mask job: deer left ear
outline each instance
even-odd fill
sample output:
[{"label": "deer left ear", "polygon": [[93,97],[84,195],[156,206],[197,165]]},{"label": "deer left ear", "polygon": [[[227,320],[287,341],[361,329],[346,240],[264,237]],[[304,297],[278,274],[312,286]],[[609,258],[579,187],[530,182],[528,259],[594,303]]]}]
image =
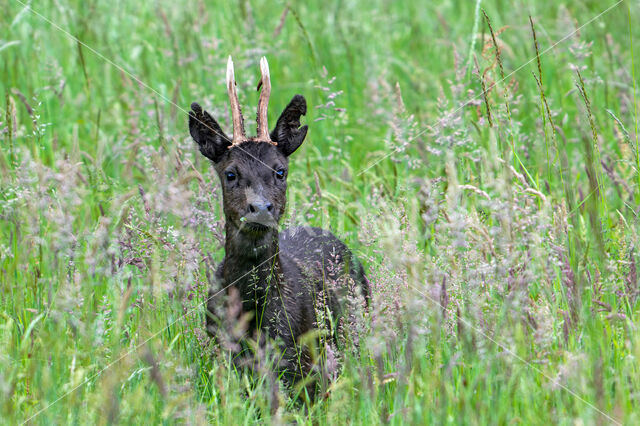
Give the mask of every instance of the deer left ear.
[{"label": "deer left ear", "polygon": [[283,155],[288,156],[298,149],[304,140],[306,136],[308,129],[307,125],[300,127],[300,116],[306,115],[307,107],[305,98],[301,95],[295,95],[280,116],[274,129],[270,134],[271,141],[276,142]]}]

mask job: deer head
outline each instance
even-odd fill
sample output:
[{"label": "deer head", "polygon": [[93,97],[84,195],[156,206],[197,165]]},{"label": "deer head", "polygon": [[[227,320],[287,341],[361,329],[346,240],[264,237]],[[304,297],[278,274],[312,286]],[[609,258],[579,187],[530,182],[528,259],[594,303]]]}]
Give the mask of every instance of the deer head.
[{"label": "deer head", "polygon": [[288,158],[302,143],[307,133],[307,125],[300,127],[300,116],[306,114],[306,99],[300,95],[295,95],[280,116],[273,131],[269,133],[267,121],[267,109],[271,88],[268,64],[265,57],[260,60],[261,80],[258,86],[261,90],[257,112],[257,136],[247,139],[244,127],[244,121],[238,100],[232,58],[228,58],[226,83],[230,102],[233,127],[233,138],[227,137],[214,118],[196,103],[191,104],[192,110],[189,114],[189,128],[191,136],[198,145],[201,153],[212,161],[221,183],[223,190],[224,211],[228,225],[232,225],[245,234],[261,235],[276,227],[285,209],[288,166]]}]

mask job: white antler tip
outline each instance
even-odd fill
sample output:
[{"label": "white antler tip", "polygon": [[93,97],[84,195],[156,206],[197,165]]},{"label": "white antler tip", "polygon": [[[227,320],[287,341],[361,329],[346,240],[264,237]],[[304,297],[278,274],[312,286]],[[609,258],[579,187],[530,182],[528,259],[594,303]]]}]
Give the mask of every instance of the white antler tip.
[{"label": "white antler tip", "polygon": [[234,68],[233,61],[231,56],[228,57],[227,68],[227,76],[226,74],[227,84],[228,84],[234,81]]},{"label": "white antler tip", "polygon": [[260,61],[260,66],[261,72],[265,78],[270,78],[268,62],[265,56],[263,56]]}]

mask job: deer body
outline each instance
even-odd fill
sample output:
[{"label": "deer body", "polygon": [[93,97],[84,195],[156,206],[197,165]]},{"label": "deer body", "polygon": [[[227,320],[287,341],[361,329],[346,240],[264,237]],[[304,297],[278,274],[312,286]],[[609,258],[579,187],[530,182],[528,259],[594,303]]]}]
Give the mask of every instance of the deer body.
[{"label": "deer body", "polygon": [[[215,274],[221,286],[237,293],[241,304],[241,310],[226,320],[239,320],[246,314],[250,317],[245,336],[259,341],[266,336],[281,342],[283,353],[279,367],[288,383],[293,383],[309,372],[312,367],[309,351],[300,343],[300,337],[318,327],[318,309],[329,309],[334,333],[338,318],[344,315],[344,300],[355,286],[364,304],[369,302],[370,288],[362,267],[343,243],[329,232],[316,228],[296,228],[278,232],[278,223],[285,209],[288,165],[288,157],[302,144],[307,132],[307,126],[300,127],[300,116],[306,114],[306,102],[303,96],[296,95],[282,113],[273,131],[268,133],[266,112],[270,87],[268,67],[264,58],[261,62],[262,88],[258,109],[258,126],[257,137],[249,139],[245,136],[242,116],[236,95],[232,62],[229,58],[227,81],[234,125],[233,138],[227,137],[213,118],[197,104],[193,104],[189,119],[190,132],[202,154],[212,161],[222,184],[226,230],[225,257]],[[214,335],[220,317],[216,312],[214,299],[210,297],[207,304],[207,330]]]}]

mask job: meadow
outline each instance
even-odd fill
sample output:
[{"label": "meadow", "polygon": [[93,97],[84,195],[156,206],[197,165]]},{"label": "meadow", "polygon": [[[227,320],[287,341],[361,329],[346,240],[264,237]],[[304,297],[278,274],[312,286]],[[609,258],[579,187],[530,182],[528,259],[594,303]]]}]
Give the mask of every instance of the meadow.
[{"label": "meadow", "polygon": [[[638,132],[639,0],[422,2],[388,0],[187,2],[0,0],[0,423],[5,424],[282,424],[640,424],[640,282],[638,276],[640,237],[640,148]],[[227,56],[232,55],[247,129],[254,129],[260,56],[268,57],[273,87],[269,111],[271,125],[294,94],[303,94],[309,103],[307,140],[291,159],[286,226],[308,224],[330,229],[350,245],[365,266],[374,291],[371,309],[358,326],[358,342],[335,354],[340,367],[322,383],[321,398],[307,406],[268,372],[253,375],[233,369],[225,347],[209,340],[204,329],[204,302],[217,263],[223,258],[224,222],[218,178],[189,136],[186,111],[195,100],[214,115],[228,134],[231,126],[224,80]]]}]

